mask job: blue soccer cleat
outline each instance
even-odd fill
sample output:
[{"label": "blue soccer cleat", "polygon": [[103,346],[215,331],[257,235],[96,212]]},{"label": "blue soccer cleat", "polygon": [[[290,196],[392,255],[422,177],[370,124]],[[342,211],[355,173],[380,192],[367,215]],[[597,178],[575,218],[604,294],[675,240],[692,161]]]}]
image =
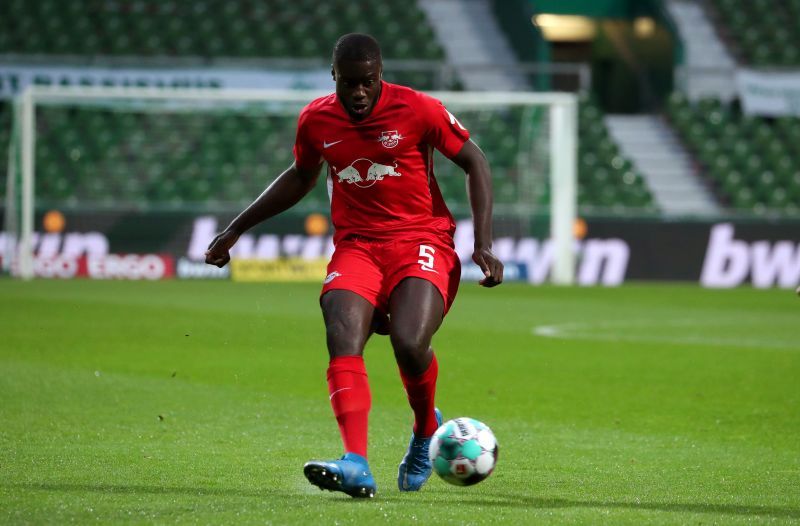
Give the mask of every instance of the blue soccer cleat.
[{"label": "blue soccer cleat", "polygon": [[[399,466],[398,475],[398,486],[401,491],[418,491],[430,477],[432,470],[432,465],[429,455],[429,448],[431,441],[431,437],[423,438],[416,438],[412,431],[411,440],[407,452]],[[437,408],[435,411],[437,426],[441,426],[443,421],[440,410]]]},{"label": "blue soccer cleat", "polygon": [[324,490],[343,492],[355,498],[373,498],[376,492],[376,484],[373,476],[370,471],[366,458],[354,453],[346,453],[341,459],[329,461],[309,461],[304,466],[304,473],[309,482]]}]

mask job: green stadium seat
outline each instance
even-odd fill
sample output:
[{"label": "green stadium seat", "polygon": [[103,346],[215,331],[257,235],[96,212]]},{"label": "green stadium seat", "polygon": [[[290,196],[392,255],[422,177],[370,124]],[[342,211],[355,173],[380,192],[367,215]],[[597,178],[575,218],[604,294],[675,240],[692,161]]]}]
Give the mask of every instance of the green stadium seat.
[{"label": "green stadium seat", "polygon": [[[7,0],[0,3],[0,26],[0,52],[65,55],[88,54],[235,57],[304,57],[327,58],[334,39],[343,33],[358,29],[367,30],[384,38],[384,54],[390,58],[441,60],[443,54],[424,15],[416,5],[387,2],[363,5],[350,2],[318,2],[307,0],[277,3],[255,2],[177,2],[169,0],[160,2],[132,2],[123,9],[108,9],[101,3],[76,2]],[[362,27],[366,11],[371,26]]]},{"label": "green stadium seat", "polygon": [[733,0],[711,0],[721,16],[719,21],[728,27],[734,43],[748,62],[758,66],[800,66],[800,3],[796,0],[751,0],[747,2],[740,2]]},{"label": "green stadium seat", "polygon": [[743,187],[737,189],[734,194],[733,204],[734,204],[736,208],[743,210],[751,210],[754,206],[756,202],[755,198],[752,191],[749,188]]},{"label": "green stadium seat", "polygon": [[[703,100],[694,105],[683,105],[682,96],[672,96],[666,107],[667,113],[689,148],[694,153],[708,177],[711,185],[719,195],[722,202],[730,203],[734,208],[760,213],[772,212],[791,209],[795,192],[800,186],[800,156],[796,152],[800,151],[800,119],[785,117],[771,121],[763,118],[743,116],[738,111],[711,100]],[[685,123],[694,119],[685,115],[686,111],[707,119],[718,112],[723,116],[716,133],[710,133],[710,127],[695,123],[687,127]]]}]

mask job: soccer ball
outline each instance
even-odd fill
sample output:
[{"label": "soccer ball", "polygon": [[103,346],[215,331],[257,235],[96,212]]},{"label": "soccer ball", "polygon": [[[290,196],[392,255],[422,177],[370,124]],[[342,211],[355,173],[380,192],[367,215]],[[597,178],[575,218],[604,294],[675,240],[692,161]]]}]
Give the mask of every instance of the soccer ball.
[{"label": "soccer ball", "polygon": [[466,486],[475,484],[487,478],[493,472],[498,456],[498,445],[495,437],[489,427],[477,420],[466,417],[460,417],[446,422],[438,428],[432,437],[429,454],[435,472],[444,480],[455,485]]}]

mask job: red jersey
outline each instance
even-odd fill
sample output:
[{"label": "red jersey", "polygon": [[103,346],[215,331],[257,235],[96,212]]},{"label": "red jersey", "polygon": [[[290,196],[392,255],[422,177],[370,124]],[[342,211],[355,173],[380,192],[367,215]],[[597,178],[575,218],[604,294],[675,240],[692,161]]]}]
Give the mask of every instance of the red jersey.
[{"label": "red jersey", "polygon": [[294,152],[297,167],[314,168],[324,159],[328,165],[328,189],[331,202],[331,217],[335,229],[334,244],[352,234],[383,241],[414,233],[453,236],[455,221],[446,206],[433,174],[433,147],[449,158],[455,156],[469,138],[469,133],[451,113],[436,99],[406,87],[382,82],[381,94],[370,115],[361,121],[352,120],[334,93],[311,102],[300,112]]}]

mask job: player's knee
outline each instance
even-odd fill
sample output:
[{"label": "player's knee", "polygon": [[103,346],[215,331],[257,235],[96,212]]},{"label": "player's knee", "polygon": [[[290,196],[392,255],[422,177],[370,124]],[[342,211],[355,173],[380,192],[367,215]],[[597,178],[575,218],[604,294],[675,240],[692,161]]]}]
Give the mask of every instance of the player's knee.
[{"label": "player's knee", "polygon": [[426,354],[430,345],[430,340],[426,335],[412,332],[400,332],[398,333],[393,331],[390,336],[395,355],[399,358],[409,359],[420,358]]},{"label": "player's knee", "polygon": [[352,330],[347,323],[341,320],[334,320],[326,323],[326,334],[328,351],[331,357],[337,356],[358,355],[362,355],[364,343],[358,335],[358,331]]}]

